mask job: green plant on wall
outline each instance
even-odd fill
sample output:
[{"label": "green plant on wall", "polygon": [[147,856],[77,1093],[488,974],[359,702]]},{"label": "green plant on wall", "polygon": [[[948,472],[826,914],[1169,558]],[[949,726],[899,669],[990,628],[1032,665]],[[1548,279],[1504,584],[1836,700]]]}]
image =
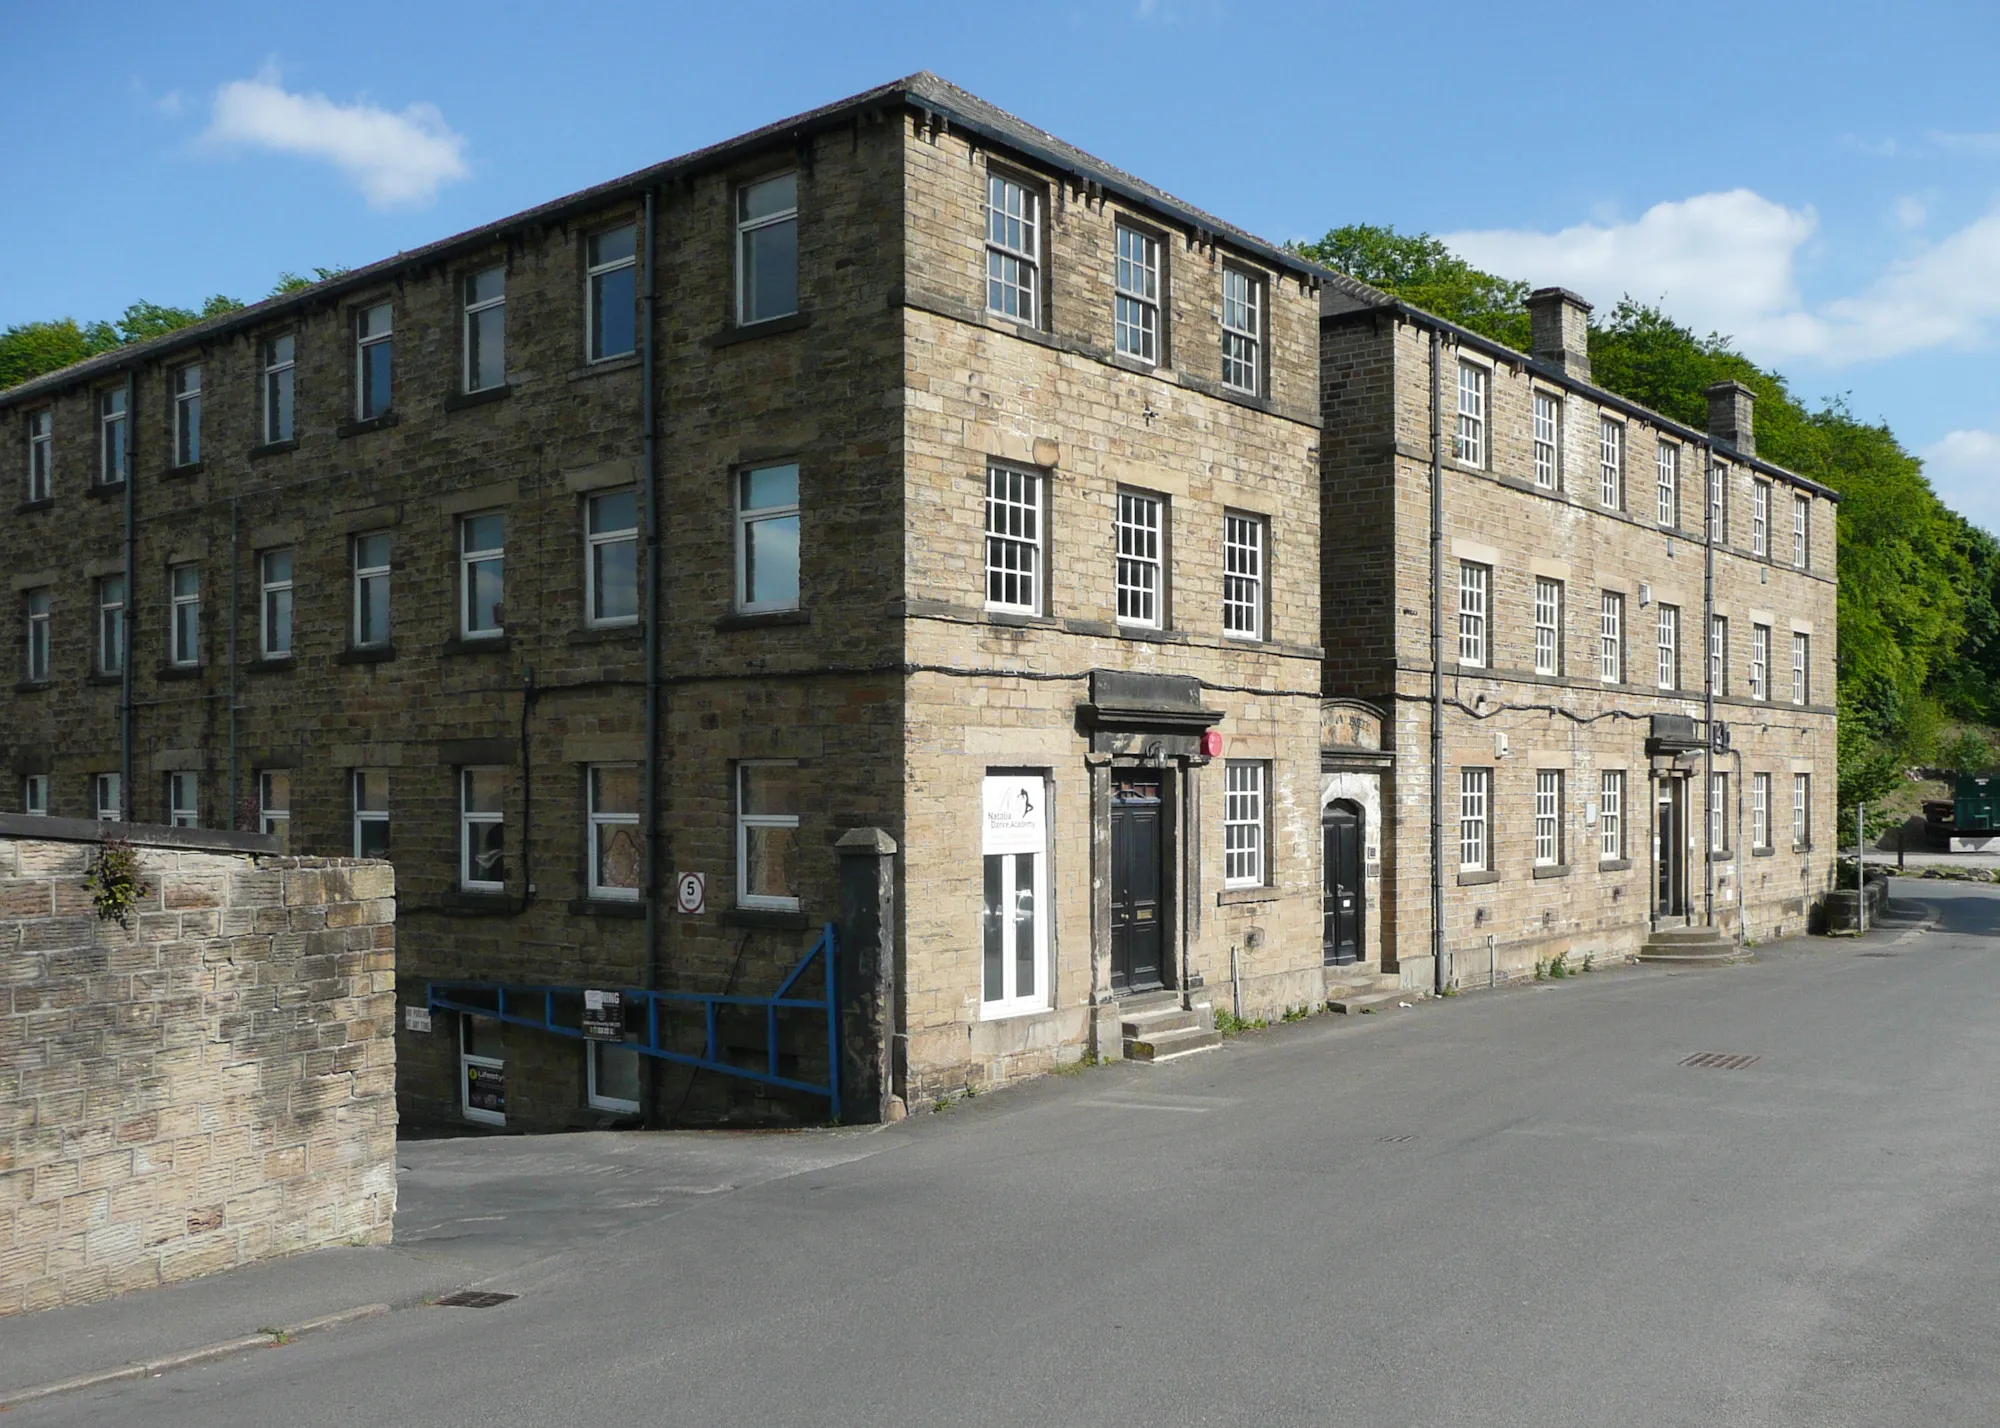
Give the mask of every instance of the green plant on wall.
[{"label": "green plant on wall", "polygon": [[122,927],[130,928],[129,915],[141,898],[153,891],[140,875],[137,852],[128,839],[110,838],[104,841],[97,860],[85,877],[84,886],[91,894],[100,920],[117,920]]}]

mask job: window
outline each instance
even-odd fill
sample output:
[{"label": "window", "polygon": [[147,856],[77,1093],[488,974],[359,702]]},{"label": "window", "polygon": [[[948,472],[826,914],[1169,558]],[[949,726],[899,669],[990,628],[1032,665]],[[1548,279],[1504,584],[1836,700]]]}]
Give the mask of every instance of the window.
[{"label": "window", "polygon": [[1459,369],[1458,394],[1458,420],[1455,445],[1455,459],[1472,466],[1485,466],[1488,374],[1485,369],[1470,363],[1461,363]]},{"label": "window", "polygon": [[351,790],[353,833],[353,856],[361,858],[387,858],[390,845],[389,775],[385,770],[357,770],[352,771]]},{"label": "window", "polygon": [[1752,850],[1769,850],[1771,846],[1770,811],[1771,774],[1760,772],[1752,775]]},{"label": "window", "polygon": [[1769,699],[1768,678],[1770,627],[1762,624],[1753,624],[1750,670],[1750,698],[1762,701]]},{"label": "window", "polygon": [[993,465],[988,474],[986,562],[987,608],[1039,614],[1041,610],[1041,476],[1018,469]]},{"label": "window", "polygon": [[1728,804],[1727,791],[1728,775],[1724,773],[1712,773],[1709,778],[1708,820],[1709,832],[1709,848],[1711,852],[1724,853],[1728,851]]},{"label": "window", "polygon": [[1792,634],[1792,703],[1799,705],[1807,704],[1809,695],[1809,658],[1810,634],[1795,630]]},{"label": "window", "polygon": [[1222,371],[1224,385],[1252,395],[1261,393],[1263,284],[1247,272],[1226,266],[1222,270]]},{"label": "window", "polygon": [[1811,775],[1806,773],[1793,773],[1793,808],[1792,817],[1794,846],[1798,849],[1808,848],[1810,844],[1810,791]]},{"label": "window", "polygon": [[1604,861],[1616,861],[1625,859],[1625,840],[1623,814],[1625,786],[1625,772],[1621,770],[1606,770],[1601,773],[1599,820],[1600,856]]},{"label": "window", "polygon": [[781,762],[746,762],[737,765],[737,901],[741,907],[795,910],[801,905],[798,854],[801,798],[796,764]]},{"label": "window", "polygon": [[498,767],[469,767],[459,770],[460,784],[461,859],[460,888],[470,891],[504,892],[507,874],[504,812],[508,770]]},{"label": "window", "polygon": [[1561,673],[1563,602],[1563,584],[1559,581],[1538,576],[1535,583],[1534,669],[1537,674],[1557,675]]},{"label": "window", "polygon": [[635,900],[639,897],[642,856],[639,824],[640,768],[635,764],[593,765],[588,770],[589,895],[594,898]]},{"label": "window", "polygon": [[987,301],[989,311],[1031,325],[1039,325],[1040,193],[1017,180],[993,172],[988,179],[987,269]]},{"label": "window", "polygon": [[589,591],[588,624],[595,626],[630,624],[638,619],[637,540],[636,490],[628,489],[590,497],[586,503],[586,530]]},{"label": "window", "polygon": [[1154,496],[1122,491],[1117,494],[1115,579],[1118,622],[1157,628],[1162,622],[1163,588],[1162,534],[1164,501]]},{"label": "window", "polygon": [[178,468],[193,465],[201,461],[202,379],[202,364],[196,363],[177,368],[172,375],[173,397],[174,463]]},{"label": "window", "polygon": [[464,278],[464,391],[470,393],[494,388],[505,384],[505,268],[497,266]]},{"label": "window", "polygon": [[199,774],[192,771],[179,771],[168,774],[168,826],[190,828],[199,827]]},{"label": "window", "polygon": [[384,415],[390,410],[392,397],[393,338],[391,304],[383,303],[359,310],[355,315],[357,418],[366,420]]},{"label": "window", "polygon": [[459,1029],[459,1069],[462,1115],[469,1122],[499,1126],[506,1125],[506,1066],[502,1056],[501,1023],[494,1019],[459,1013],[456,1018]]},{"label": "window", "polygon": [[1709,472],[1707,532],[1710,539],[1718,544],[1725,543],[1727,538],[1727,508],[1728,474],[1726,466],[1719,462],[1710,462]]},{"label": "window", "polygon": [[49,788],[49,776],[45,774],[25,775],[23,780],[22,809],[25,815],[46,816],[49,812],[48,792]]},{"label": "window", "polygon": [[200,571],[196,564],[184,564],[169,568],[170,602],[170,658],[173,665],[184,667],[197,666],[200,662]]},{"label": "window", "polygon": [[504,611],[504,517],[497,512],[462,518],[460,528],[461,637],[466,639],[493,638],[503,633]]},{"label": "window", "polygon": [[1602,419],[1600,429],[1600,503],[1608,509],[1622,510],[1624,506],[1624,469],[1625,429],[1622,424],[1608,419]]},{"label": "window", "polygon": [[1223,626],[1225,634],[1253,640],[1263,638],[1264,610],[1264,554],[1267,528],[1262,517],[1225,512]]},{"label": "window", "polygon": [[123,576],[108,576],[97,581],[98,633],[96,657],[97,671],[106,675],[121,674],[125,664],[126,625],[125,614],[126,588]]},{"label": "window", "polygon": [[1563,775],[1560,770],[1537,770],[1534,834],[1534,864],[1539,867],[1556,866],[1562,863],[1562,807]]},{"label": "window", "polygon": [[631,355],[636,349],[637,276],[636,271],[636,226],[628,224],[590,236],[587,241],[586,349],[589,360],[594,362]]},{"label": "window", "polygon": [[1711,621],[1709,660],[1709,685],[1712,692],[1718,695],[1727,695],[1727,684],[1728,619],[1723,616],[1712,616]]},{"label": "window", "polygon": [[1461,770],[1460,871],[1485,871],[1489,865],[1489,802],[1491,770],[1484,768],[1467,768]]},{"label": "window", "polygon": [[1657,520],[1661,526],[1677,527],[1679,519],[1678,471],[1680,450],[1678,446],[1663,442],[1658,446],[1657,463]]},{"label": "window", "polygon": [[982,1012],[989,1017],[1042,1009],[1048,1004],[1046,968],[1050,910],[1048,886],[1046,783],[1040,775],[984,777],[982,791],[983,823]]},{"label": "window", "polygon": [[738,605],[743,611],[794,610],[801,604],[799,468],[795,462],[750,469],[739,473],[737,523]]},{"label": "window", "polygon": [[93,776],[93,787],[95,816],[98,822],[123,821],[122,776],[119,772],[97,774]]},{"label": "window", "polygon": [[1459,614],[1459,663],[1484,667],[1487,662],[1487,619],[1490,567],[1470,562],[1461,562]]},{"label": "window", "polygon": [[290,853],[290,823],[292,776],[290,770],[265,770],[258,773],[258,831],[277,839],[279,853]]},{"label": "window", "polygon": [[30,683],[45,683],[51,678],[51,591],[47,586],[24,591],[25,644],[24,681]]},{"label": "window", "polygon": [[1231,760],[1225,764],[1224,851],[1225,887],[1263,886],[1267,883],[1266,852],[1266,789],[1268,764],[1260,761]]},{"label": "window", "polygon": [[260,652],[263,658],[288,658],[292,655],[294,599],[293,576],[293,553],[289,548],[264,552],[260,558],[261,618],[260,625]]},{"label": "window", "polygon": [[27,473],[26,499],[30,502],[52,499],[52,412],[47,409],[29,414],[28,420]]},{"label": "window", "polygon": [[1533,446],[1535,483],[1538,488],[1552,491],[1558,489],[1560,482],[1559,459],[1560,407],[1558,399],[1549,394],[1537,391],[1533,400]]},{"label": "window", "polygon": [[1116,229],[1115,351],[1146,363],[1160,362],[1160,246],[1157,238],[1121,224]]},{"label": "window", "polygon": [[128,464],[129,433],[126,391],[122,387],[100,392],[97,400],[100,428],[100,460],[98,478],[101,485],[114,485],[125,481]]},{"label": "window", "polygon": [[798,309],[798,265],[797,174],[787,173],[742,186],[737,195],[738,273],[738,322],[743,326],[795,313]]},{"label": "window", "polygon": [[1680,685],[1678,651],[1679,607],[1662,604],[1658,612],[1658,687],[1664,689],[1678,689]]},{"label": "window", "polygon": [[355,535],[352,545],[353,579],[353,641],[356,646],[369,648],[386,646],[391,640],[390,606],[392,538],[386,531]]},{"label": "window", "polygon": [[266,445],[294,439],[296,337],[290,334],[267,340],[262,347],[264,422],[264,438]]},{"label": "window", "polygon": [[592,1108],[627,1114],[637,1114],[641,1107],[642,1074],[640,1053],[632,1046],[606,1041],[587,1042],[589,1103]]},{"label": "window", "polygon": [[1618,683],[1624,680],[1622,630],[1625,599],[1621,592],[1603,591],[1602,596],[1601,615],[1600,680],[1610,683]]},{"label": "window", "polygon": [[1752,554],[1759,557],[1767,557],[1769,550],[1769,529],[1771,482],[1759,480],[1753,482]]},{"label": "window", "polygon": [[1810,503],[1807,497],[1795,496],[1793,502],[1793,565],[1803,570],[1809,566],[1809,521]]}]

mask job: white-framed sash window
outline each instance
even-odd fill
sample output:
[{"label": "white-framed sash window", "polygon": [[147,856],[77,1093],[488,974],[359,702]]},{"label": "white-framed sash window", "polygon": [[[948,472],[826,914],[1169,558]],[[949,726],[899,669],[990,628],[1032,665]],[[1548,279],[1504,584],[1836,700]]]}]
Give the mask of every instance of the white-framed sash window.
[{"label": "white-framed sash window", "polygon": [[1728,852],[1728,775],[1724,773],[1712,773],[1709,778],[1708,805],[1709,847],[1710,852],[1723,853]]},{"label": "white-framed sash window", "polygon": [[1534,837],[1534,862],[1536,866],[1556,866],[1562,863],[1562,812],[1563,774],[1561,770],[1536,770],[1536,791]]},{"label": "white-framed sash window", "polygon": [[174,415],[174,464],[178,467],[193,465],[201,460],[203,364],[191,363],[177,369],[172,373]]},{"label": "white-framed sash window", "polygon": [[1266,520],[1260,516],[1225,512],[1223,626],[1225,635],[1252,640],[1264,638]]},{"label": "white-framed sash window", "polygon": [[24,776],[22,783],[22,810],[24,814],[36,816],[47,816],[49,812],[49,774],[31,774]]},{"label": "white-framed sash window", "polygon": [[460,637],[467,639],[495,639],[504,632],[505,522],[502,513],[492,512],[461,518],[459,530]]},{"label": "white-framed sash window", "polygon": [[509,771],[502,767],[464,767],[459,770],[460,794],[460,887],[469,891],[504,892],[507,879],[505,805]]},{"label": "white-framed sash window", "polygon": [[1491,770],[1487,768],[1463,768],[1461,772],[1460,811],[1460,871],[1485,871],[1490,865],[1489,823]]},{"label": "white-framed sash window", "polygon": [[1491,567],[1473,562],[1461,562],[1459,587],[1459,664],[1483,668],[1488,662],[1488,617]]},{"label": "white-framed sash window", "polygon": [[27,421],[28,438],[27,443],[26,500],[31,503],[52,499],[52,458],[53,452],[52,429],[53,412],[49,409],[43,409],[29,414]]},{"label": "white-framed sash window", "polygon": [[122,775],[116,771],[93,775],[93,790],[95,817],[99,822],[116,822],[124,820]]},{"label": "white-framed sash window", "polygon": [[294,552],[288,548],[263,552],[259,559],[260,608],[260,655],[264,658],[289,658],[293,652],[294,608]]},{"label": "white-framed sash window", "polygon": [[126,585],[123,575],[101,577],[96,585],[97,623],[97,640],[96,661],[98,673],[107,675],[120,674],[124,669],[126,636]]},{"label": "white-framed sash window", "polygon": [[590,235],[586,241],[586,360],[596,362],[628,356],[636,351],[637,321],[636,225],[625,224]]},{"label": "white-framed sash window", "polygon": [[1164,499],[1145,493],[1122,491],[1117,492],[1116,539],[1116,595],[1118,623],[1155,628],[1163,623],[1164,585]]},{"label": "white-framed sash window", "polygon": [[1600,677],[1603,682],[1618,683],[1623,681],[1623,621],[1625,600],[1622,593],[1604,590],[1601,597],[1600,640]]},{"label": "white-framed sash window", "polygon": [[638,620],[637,489],[625,489],[591,496],[585,501],[586,573],[588,588],[587,623],[593,627],[628,625]]},{"label": "white-framed sash window", "polygon": [[1043,481],[1038,473],[992,463],[988,470],[986,513],[986,605],[988,609],[1040,614],[1041,598]]},{"label": "white-framed sash window", "polygon": [[746,760],[736,765],[737,902],[740,907],[795,911],[801,906],[800,811],[804,801],[796,761]]},{"label": "white-framed sash window", "polygon": [[748,325],[796,313],[799,305],[798,256],[798,174],[793,171],[746,184],[737,189],[738,324]]},{"label": "white-framed sash window", "polygon": [[25,682],[33,684],[46,683],[51,676],[52,642],[52,593],[50,587],[43,586],[25,591],[23,597],[25,629],[25,657],[23,675]]},{"label": "white-framed sash window", "polygon": [[1810,635],[1801,631],[1793,631],[1792,636],[1792,703],[1802,706],[1808,702],[1809,684]]},{"label": "white-framed sash window", "polygon": [[1222,368],[1224,385],[1253,396],[1261,393],[1262,377],[1263,286],[1259,279],[1240,269],[1225,265],[1222,271]]},{"label": "white-framed sash window", "polygon": [[1759,557],[1767,557],[1769,550],[1769,531],[1771,482],[1758,480],[1753,482],[1752,536],[1751,540],[1752,554]]},{"label": "white-framed sash window", "polygon": [[1040,322],[1041,195],[1038,190],[1010,176],[989,172],[987,211],[987,305],[990,312],[1033,326]]},{"label": "white-framed sash window", "polygon": [[1486,461],[1487,439],[1489,371],[1473,363],[1461,362],[1459,366],[1457,419],[1455,454],[1457,460],[1470,466],[1483,467]]},{"label": "white-framed sash window", "polygon": [[354,856],[360,858],[385,858],[389,855],[390,837],[389,771],[385,770],[356,769],[352,771],[351,788]]},{"label": "white-framed sash window", "polygon": [[170,662],[177,667],[192,667],[200,663],[201,582],[199,565],[181,564],[169,568],[170,626]]},{"label": "white-framed sash window", "polygon": [[1794,520],[1793,525],[1793,565],[1801,569],[1808,568],[1810,561],[1809,536],[1810,498],[1795,495],[1793,501]]},{"label": "white-framed sash window", "polygon": [[356,417],[365,420],[385,415],[392,406],[393,352],[393,317],[391,304],[381,303],[357,310],[355,316],[356,362]]},{"label": "white-framed sash window", "polygon": [[1662,689],[1676,689],[1680,687],[1679,647],[1678,643],[1680,610],[1677,606],[1661,604],[1658,610],[1657,650],[1658,654],[1658,687]]},{"label": "white-framed sash window", "polygon": [[743,470],[737,473],[736,551],[737,555],[737,608],[745,613],[799,609],[801,598],[801,545],[800,468],[796,462],[767,465]]},{"label": "white-framed sash window", "polygon": [[356,647],[371,648],[386,646],[391,638],[390,600],[392,572],[392,538],[389,532],[372,532],[354,536],[352,543],[353,579],[353,641]]},{"label": "white-framed sash window", "polygon": [[258,771],[258,832],[277,838],[280,853],[288,853],[290,849],[289,835],[290,831],[292,795],[292,774],[290,770],[274,769]]},{"label": "white-framed sash window", "polygon": [[192,771],[169,772],[167,794],[169,826],[191,828],[200,827],[199,800],[199,773]]},{"label": "white-framed sash window", "polygon": [[292,440],[295,432],[296,339],[292,333],[267,339],[262,345],[264,442],[268,444]]},{"label": "white-framed sash window", "polygon": [[1711,618],[1709,665],[1710,688],[1717,695],[1728,694],[1727,665],[1728,635],[1728,618],[1717,615]]},{"label": "white-framed sash window", "polygon": [[128,462],[129,428],[126,390],[123,386],[100,392],[97,400],[100,425],[100,452],[99,483],[103,485],[115,485],[125,481]]},{"label": "white-framed sash window", "polygon": [[1767,771],[1752,774],[1752,848],[1758,850],[1768,850],[1771,846],[1770,806],[1771,790],[1771,776]]},{"label": "white-framed sash window", "polygon": [[589,894],[593,899],[636,900],[640,895],[642,860],[639,819],[641,769],[637,764],[598,764],[587,768],[587,806],[589,850]]},{"label": "white-framed sash window", "polygon": [[1607,509],[1622,510],[1624,506],[1625,427],[1621,423],[1608,419],[1600,419],[1600,502]]},{"label": "white-framed sash window", "polygon": [[1625,770],[1603,770],[1601,774],[1599,819],[1600,857],[1608,862],[1625,858],[1625,840],[1623,812],[1625,799]]},{"label": "white-framed sash window", "polygon": [[1558,675],[1562,673],[1563,585],[1561,581],[1545,577],[1537,577],[1535,583],[1534,669],[1537,674]]},{"label": "white-framed sash window", "polygon": [[1761,701],[1769,700],[1768,670],[1769,665],[1770,627],[1762,624],[1753,624],[1750,666],[1750,698]]},{"label": "white-framed sash window", "polygon": [[1796,848],[1810,847],[1810,795],[1811,775],[1807,773],[1793,773],[1793,809],[1792,813],[1793,841]]},{"label": "white-framed sash window", "polygon": [[1535,484],[1540,489],[1554,491],[1560,486],[1560,453],[1561,403],[1553,394],[1536,391],[1533,398],[1533,451]]},{"label": "white-framed sash window", "polygon": [[1656,462],[1657,520],[1662,527],[1677,527],[1679,522],[1679,485],[1678,481],[1680,449],[1677,445],[1661,442],[1658,447]]},{"label": "white-framed sash window", "polygon": [[1225,888],[1263,886],[1268,883],[1267,834],[1269,763],[1257,760],[1230,760],[1225,763],[1224,844]]},{"label": "white-framed sash window", "polygon": [[1161,246],[1157,237],[1120,223],[1116,228],[1115,315],[1115,346],[1118,353],[1146,363],[1158,364],[1160,357]]},{"label": "white-framed sash window", "polygon": [[506,381],[505,358],[506,270],[502,265],[465,276],[464,281],[464,392],[471,393],[502,386]]}]

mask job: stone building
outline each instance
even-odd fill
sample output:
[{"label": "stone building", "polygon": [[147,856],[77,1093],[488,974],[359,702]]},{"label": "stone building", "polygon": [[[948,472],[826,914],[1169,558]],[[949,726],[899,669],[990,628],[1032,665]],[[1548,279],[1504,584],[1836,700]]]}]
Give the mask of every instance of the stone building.
[{"label": "stone building", "polygon": [[[626,1007],[627,1040],[579,1041],[570,1007],[579,989],[768,996],[842,910],[836,843],[859,830],[894,848],[894,1007],[884,1034],[896,1092],[912,1104],[1077,1058],[1202,1045],[1216,997],[1253,1016],[1326,997],[1321,861],[1320,346],[1342,359],[1342,328],[1321,329],[1323,272],[925,74],[0,393],[21,500],[0,526],[21,678],[0,700],[1,809],[267,831],[297,854],[388,856],[397,868],[403,1113],[532,1128],[713,1115],[824,1116],[814,1096],[636,1054],[652,1031]],[[712,1028],[670,1027],[657,1044],[804,1085],[826,1076],[827,1039],[790,1017],[771,1046],[762,1014],[715,1003]],[[439,1011],[437,987],[477,983],[510,990],[508,1018]]]},{"label": "stone building", "polygon": [[1530,297],[1534,352],[1518,353],[1383,295],[1327,283],[1322,324],[1322,572],[1326,689],[1383,710],[1395,759],[1382,802],[1384,963],[1412,987],[1476,984],[1552,961],[1705,951],[1802,930],[1834,867],[1836,589],[1835,493],[1756,456],[1751,392],[1735,382],[1711,389],[1708,429],[1689,429],[1591,384],[1585,301],[1554,287]]}]

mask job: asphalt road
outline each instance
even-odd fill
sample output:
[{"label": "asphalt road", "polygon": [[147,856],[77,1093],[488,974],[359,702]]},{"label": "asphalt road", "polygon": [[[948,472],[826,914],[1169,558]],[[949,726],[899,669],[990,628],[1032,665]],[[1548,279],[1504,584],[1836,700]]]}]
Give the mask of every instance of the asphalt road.
[{"label": "asphalt road", "polygon": [[[498,1309],[415,1308],[282,1348],[15,1409],[8,1424],[260,1425],[641,1423],[719,1425],[1143,1424],[1572,1425],[1993,1425],[2000,1413],[2000,889],[1901,884],[1943,915],[1933,932],[1785,946],[1742,969],[1607,972],[1346,1022],[1316,1018],[1163,1067],[1111,1066],[994,1095],[878,1133],[719,1142],[706,1154],[632,1137],[411,1144],[401,1224],[413,1249],[487,1243],[491,1286],[521,1295]],[[1758,1059],[1736,1070],[1681,1064],[1704,1051]]]}]

